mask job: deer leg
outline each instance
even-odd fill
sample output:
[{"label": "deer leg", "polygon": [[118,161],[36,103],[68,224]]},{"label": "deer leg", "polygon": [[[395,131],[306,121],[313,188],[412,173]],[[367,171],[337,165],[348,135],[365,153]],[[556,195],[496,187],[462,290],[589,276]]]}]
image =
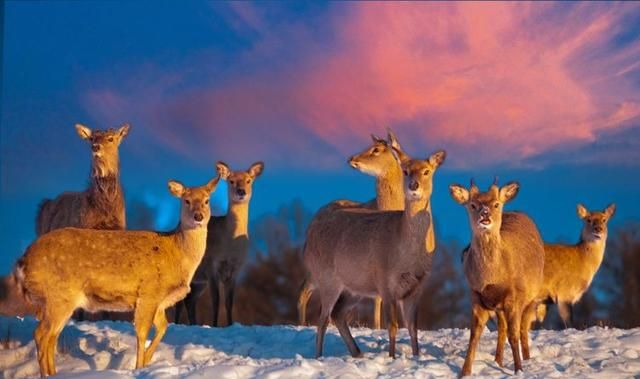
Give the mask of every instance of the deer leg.
[{"label": "deer leg", "polygon": [[461,377],[470,375],[472,371],[472,365],[475,358],[476,349],[482,333],[490,315],[490,313],[480,305],[477,296],[472,295],[472,318],[471,323],[469,344],[463,367],[460,375]]},{"label": "deer leg", "polygon": [[145,361],[144,357],[146,340],[155,316],[157,310],[156,306],[147,305],[143,303],[136,306],[134,317],[134,324],[136,332],[137,342],[136,369],[144,368]]},{"label": "deer leg", "polygon": [[333,308],[331,315],[337,328],[351,355],[355,358],[361,357],[362,354],[353,337],[351,334],[348,326],[347,317],[349,310],[353,308],[355,301],[347,293],[343,293],[339,298]]},{"label": "deer leg", "polygon": [[306,279],[300,292],[298,300],[298,305],[299,325],[306,325],[307,322],[306,317],[306,312],[308,303],[311,296],[313,292],[313,286],[310,281]]},{"label": "deer leg", "polygon": [[152,341],[150,345],[145,352],[144,357],[144,366],[149,364],[154,353],[159,343],[163,337],[166,332],[168,325],[168,323],[164,309],[158,309],[155,315],[153,320],[153,324],[155,328],[155,333]]},{"label": "deer leg", "polygon": [[520,341],[522,348],[522,357],[524,361],[530,359],[529,340],[529,331],[533,321],[535,320],[536,316],[537,303],[533,302],[526,307],[523,312],[522,317],[522,321],[520,327]]},{"label": "deer leg", "polygon": [[225,292],[225,305],[227,320],[227,325],[230,326],[233,324],[233,320],[232,315],[234,295],[235,285],[235,279],[231,278],[228,282],[226,282],[224,286]]},{"label": "deer leg", "polygon": [[407,298],[402,301],[401,306],[402,313],[406,328],[408,329],[411,340],[412,353],[414,357],[419,357],[419,348],[417,332],[418,331],[417,324],[417,320],[418,300],[421,294],[417,294],[409,298]]},{"label": "deer leg", "polygon": [[73,308],[69,308],[65,313],[63,309],[58,309],[57,312],[56,317],[52,318],[51,323],[51,331],[47,348],[47,358],[49,370],[49,375],[56,375],[55,360],[55,356],[56,348],[59,336],[63,329],[68,319],[72,316]]},{"label": "deer leg", "polygon": [[388,297],[383,299],[383,303],[385,311],[385,319],[387,320],[387,324],[389,335],[389,357],[395,358],[396,337],[398,328],[397,313],[397,302],[392,300]]},{"label": "deer leg", "polygon": [[495,356],[495,361],[500,367],[504,367],[503,364],[504,349],[507,337],[507,321],[504,312],[500,310],[501,311],[496,311],[497,317],[497,327],[498,331],[497,344]]},{"label": "deer leg", "polygon": [[36,343],[38,360],[39,365],[40,369],[40,373],[41,377],[45,377],[50,375],[50,370],[48,358],[49,344],[50,344],[51,324],[46,316],[41,319],[34,332],[34,339]]},{"label": "deer leg", "polygon": [[522,310],[513,304],[512,306],[508,307],[505,310],[507,322],[507,330],[509,343],[510,343],[514,361],[514,372],[522,371],[522,363],[520,353],[520,334],[522,314]]},{"label": "deer leg", "polygon": [[212,326],[217,328],[218,324],[219,299],[219,288],[218,281],[217,277],[213,277],[209,279],[209,286],[212,308]]},{"label": "deer leg", "polygon": [[342,291],[340,288],[321,289],[321,313],[318,320],[316,342],[316,358],[322,356],[323,352],[323,347],[324,337],[329,322],[329,318],[337,301]]},{"label": "deer leg", "polygon": [[377,296],[376,295],[374,302],[374,329],[381,329],[382,319],[381,321],[382,311],[382,301],[381,297]]},{"label": "deer leg", "polygon": [[[190,286],[190,292],[187,294],[182,302],[185,306],[187,312],[188,322],[191,325],[197,325],[197,306],[198,300],[202,293],[206,287],[206,283],[200,283],[192,282]],[[179,306],[177,306],[176,313],[176,324],[179,320],[179,315],[178,310]]]},{"label": "deer leg", "polygon": [[559,314],[564,324],[564,329],[572,327],[571,318],[571,312],[569,303],[558,301],[557,305]]}]

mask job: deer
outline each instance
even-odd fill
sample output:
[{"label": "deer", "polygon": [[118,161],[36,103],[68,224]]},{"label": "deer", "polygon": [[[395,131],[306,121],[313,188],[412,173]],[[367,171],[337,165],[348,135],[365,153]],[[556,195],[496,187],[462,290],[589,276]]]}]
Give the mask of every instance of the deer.
[{"label": "deer", "polygon": [[[470,376],[479,338],[493,310],[497,313],[499,328],[507,329],[498,332],[508,336],[514,360],[515,373],[522,370],[520,351],[521,343],[524,360],[530,358],[528,335],[530,325],[535,315],[539,293],[542,287],[544,262],[544,246],[539,232],[534,222],[524,213],[503,210],[505,204],[513,199],[519,191],[519,184],[511,181],[502,187],[497,186],[497,178],[486,192],[481,192],[472,180],[469,189],[455,183],[449,186],[451,197],[467,210],[472,236],[470,245],[463,257],[463,269],[471,291],[472,317],[469,343],[463,367],[459,376]],[[499,338],[496,353],[496,361],[502,367],[502,353],[505,341]]]},{"label": "deer", "polygon": [[[546,303],[556,303],[565,328],[569,327],[573,324],[572,311],[573,305],[578,302],[589,287],[602,262],[605,250],[607,234],[607,223],[614,213],[616,208],[615,204],[610,204],[605,210],[589,212],[582,204],[577,204],[577,214],[584,223],[579,242],[573,245],[544,243],[545,252],[544,267],[544,278],[538,305],[536,309],[536,318],[531,320],[531,325],[537,321],[542,323],[546,315]],[[496,362],[502,365],[502,351],[506,337],[506,322],[503,314],[498,314],[497,320],[498,328],[498,346],[496,350]]]},{"label": "deer", "polygon": [[124,230],[126,225],[124,196],[119,176],[119,146],[130,129],[129,124],[124,124],[116,130],[112,129],[104,130],[93,130],[81,124],[76,124],[75,128],[79,136],[90,144],[92,153],[91,172],[89,183],[89,187],[82,192],[64,192],[54,199],[46,199],[41,202],[36,219],[36,235],[40,236],[53,230],[66,227],[73,227],[93,229]]},{"label": "deer", "polygon": [[[365,203],[359,203],[346,200],[339,200],[329,205],[328,209],[347,207],[359,207],[377,210],[404,210],[403,176],[400,164],[395,156],[397,156],[400,162],[404,162],[410,159],[404,152],[397,138],[391,129],[387,129],[387,140],[380,138],[373,134],[371,136],[373,144],[360,153],[349,158],[350,166],[364,173],[376,177],[376,198]],[[303,284],[298,301],[299,325],[306,325],[306,312],[307,306],[314,289],[308,279]],[[381,329],[381,298],[376,296],[374,308],[374,329]],[[431,241],[435,241],[432,228],[430,234]]]},{"label": "deer", "polygon": [[[189,284],[205,252],[207,237],[207,226],[210,216],[209,198],[219,182],[219,176],[200,187],[186,187],[174,179],[168,182],[169,192],[181,200],[179,225],[171,232],[84,229],[71,227],[58,229],[41,236],[29,246],[12,274],[26,301],[34,306],[39,323],[34,332],[40,372],[43,377],[56,374],[54,355],[58,337],[64,326],[76,308],[81,308],[91,312],[101,311],[134,312],[134,323],[137,340],[136,370],[146,366],[150,361],[168,326],[165,310],[186,296],[190,289]],[[145,344],[152,325],[155,327],[155,334],[150,345],[145,350]]]},{"label": "deer", "polygon": [[[232,171],[226,163],[219,161],[216,165],[219,176],[227,181],[228,189],[229,208],[226,216],[213,217],[209,223],[209,232],[205,256],[191,284],[191,291],[183,301],[187,311],[188,319],[190,324],[196,324],[196,307],[198,299],[209,284],[212,307],[212,326],[217,327],[220,304],[219,299],[220,291],[224,292],[225,307],[228,326],[233,323],[232,313],[236,278],[245,261],[250,244],[248,229],[249,205],[252,195],[252,188],[255,179],[262,174],[264,167],[264,162],[256,162],[247,170]],[[177,304],[174,321],[178,324],[181,313],[181,304]]]},{"label": "deer", "polygon": [[395,346],[398,327],[397,312],[399,307],[411,338],[413,356],[419,355],[417,335],[417,307],[424,285],[430,274],[434,251],[428,237],[432,221],[430,199],[433,187],[433,175],[445,160],[446,152],[440,149],[425,160],[414,159],[403,163],[405,205],[404,210],[388,211],[375,211],[359,208],[347,208],[317,215],[308,228],[306,242],[303,249],[303,260],[321,300],[321,313],[317,324],[316,357],[322,356],[324,338],[329,318],[333,319],[352,357],[361,357],[361,352],[350,332],[346,318],[357,297],[381,297],[389,335],[389,357],[395,357]]},{"label": "deer", "polygon": [[571,245],[563,244],[545,244],[545,261],[543,290],[541,296],[543,300],[557,304],[559,313],[564,323],[565,328],[573,325],[573,305],[578,302],[589,287],[603,260],[608,232],[607,224],[615,212],[616,208],[615,204],[611,204],[602,211],[588,211],[583,204],[577,204],[577,214],[583,222],[579,243]]}]

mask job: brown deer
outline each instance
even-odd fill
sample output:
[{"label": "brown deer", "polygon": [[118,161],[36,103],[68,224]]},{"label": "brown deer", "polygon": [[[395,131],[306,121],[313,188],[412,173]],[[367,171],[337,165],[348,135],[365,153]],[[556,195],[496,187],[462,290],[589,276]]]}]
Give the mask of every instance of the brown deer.
[{"label": "brown deer", "polygon": [[[233,323],[232,312],[236,277],[246,258],[249,247],[248,220],[249,203],[252,196],[252,188],[254,180],[262,173],[264,166],[263,162],[255,162],[247,171],[232,171],[225,162],[217,162],[217,170],[220,177],[227,180],[228,186],[229,209],[226,216],[212,218],[209,224],[209,232],[205,257],[191,283],[191,291],[184,301],[190,324],[196,324],[196,307],[197,301],[208,284],[213,308],[212,319],[212,326],[218,326],[219,298],[220,290],[224,291],[224,296],[227,320],[228,326]],[[175,322],[179,321],[181,304],[176,305]]]},{"label": "brown deer", "polygon": [[611,204],[603,211],[589,211],[581,204],[577,204],[577,214],[584,222],[579,242],[575,245],[555,244],[545,244],[545,256],[544,279],[541,298],[557,304],[559,313],[566,327],[573,325],[572,311],[573,305],[578,302],[589,287],[602,262],[605,250],[608,231],[607,224],[615,212],[615,204]]},{"label": "brown deer", "polygon": [[[592,280],[600,266],[604,255],[607,235],[607,224],[615,211],[615,204],[611,204],[602,212],[597,211],[589,212],[582,204],[578,204],[577,209],[578,215],[584,222],[579,242],[575,245],[555,244],[545,244],[544,277],[539,299],[557,304],[560,315],[566,328],[573,323],[572,314],[572,307],[579,300],[589,287]],[[502,352],[506,338],[506,321],[503,314],[498,313],[498,346],[496,352],[496,362],[502,366]],[[546,315],[546,307],[545,303],[539,303],[536,310],[536,318],[542,324]],[[536,320],[531,319],[532,324]]]},{"label": "brown deer", "polygon": [[[461,376],[470,375],[477,345],[491,311],[497,311],[500,325],[505,326],[514,359],[515,372],[522,370],[520,347],[521,342],[524,359],[529,359],[528,331],[531,321],[535,316],[538,294],[542,287],[544,258],[544,246],[537,228],[532,220],[522,212],[503,212],[504,204],[515,197],[519,189],[518,183],[512,182],[500,188],[495,181],[487,192],[481,193],[472,180],[469,190],[457,184],[450,185],[450,193],[454,200],[466,208],[472,232],[472,240],[463,260],[464,272],[471,290],[472,318],[469,344]],[[501,365],[504,342],[499,339],[496,360]]]},{"label": "brown deer", "polygon": [[[403,174],[400,164],[410,159],[403,151],[394,133],[388,128],[387,141],[372,134],[373,144],[357,155],[352,156],[349,160],[349,164],[360,171],[376,178],[376,198],[365,203],[360,203],[343,200],[336,201],[329,207],[359,207],[378,210],[404,210]],[[309,280],[305,280],[298,301],[299,325],[306,325],[306,311],[308,302],[314,290]],[[374,329],[381,329],[381,298],[376,296],[374,310]],[[430,228],[431,237],[433,240],[433,232]]]},{"label": "brown deer", "polygon": [[119,230],[125,229],[125,211],[124,196],[119,177],[119,147],[124,137],[129,133],[130,125],[124,124],[119,129],[99,130],[93,130],[80,124],[75,125],[78,135],[90,144],[92,152],[92,165],[89,186],[84,192],[64,192],[53,200],[45,199],[40,205],[36,220],[36,234],[39,236],[56,229],[67,227]]},{"label": "brown deer", "polygon": [[[134,322],[137,339],[137,351],[136,368],[141,368],[149,363],[168,325],[164,311],[189,293],[189,284],[205,252],[207,236],[207,223],[210,217],[209,199],[218,182],[217,177],[203,186],[188,188],[176,181],[169,181],[169,191],[181,200],[180,222],[174,231],[166,233],[146,231],[98,230],[92,229],[66,228],[56,230],[39,237],[27,250],[25,254],[19,261],[13,275],[26,300],[37,308],[36,314],[40,322],[34,333],[38,354],[41,376],[56,375],[54,355],[58,337],[66,322],[77,307],[92,312],[103,310],[112,311],[134,311]],[[145,342],[152,325],[155,326],[155,335],[149,347],[145,351]]]},{"label": "brown deer", "polygon": [[389,356],[395,357],[395,343],[398,326],[396,309],[400,306],[411,340],[413,354],[417,356],[419,352],[417,337],[417,305],[425,282],[430,274],[434,250],[429,247],[428,234],[432,221],[430,200],[433,185],[432,180],[436,169],[445,161],[445,151],[438,151],[426,160],[411,160],[403,163],[405,202],[404,211],[373,211],[360,208],[347,208],[332,212],[320,210],[308,229],[303,255],[305,265],[311,275],[311,280],[320,296],[322,307],[317,329],[316,356],[322,356],[324,335],[331,315],[352,356],[358,357],[361,353],[350,332],[347,322],[347,314],[354,303],[354,297],[382,297],[389,333]]}]

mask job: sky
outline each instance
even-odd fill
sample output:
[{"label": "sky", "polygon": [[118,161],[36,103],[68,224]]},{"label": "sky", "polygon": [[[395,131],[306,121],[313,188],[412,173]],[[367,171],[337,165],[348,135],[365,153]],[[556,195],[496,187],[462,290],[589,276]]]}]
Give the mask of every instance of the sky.
[{"label": "sky", "polygon": [[[437,149],[445,149],[449,156],[434,178],[433,210],[439,238],[469,240],[469,226],[464,210],[449,197],[447,186],[454,182],[468,184],[471,177],[486,188],[497,174],[502,182],[517,180],[521,185],[519,196],[506,208],[524,210],[533,217],[546,241],[576,241],[580,226],[575,209],[578,201],[593,209],[603,209],[609,202],[618,204],[612,227],[619,227],[640,217],[640,3],[469,3],[283,2],[67,1],[6,1],[2,38],[2,76],[0,160],[0,273],[7,272],[34,237],[34,221],[38,202],[66,190],[84,190],[89,173],[90,147],[78,137],[73,126],[78,122],[99,129],[131,123],[131,131],[121,145],[121,176],[130,213],[140,203],[155,210],[157,229],[169,229],[177,223],[177,202],[166,190],[166,180],[176,178],[190,185],[200,185],[215,175],[214,162],[222,159],[234,169],[247,169],[253,161],[265,161],[265,173],[255,182],[250,219],[272,212],[298,198],[311,212],[334,199],[368,200],[374,196],[374,179],[348,167],[347,158],[369,146],[371,132],[382,135],[391,127],[410,156],[424,159]],[[214,212],[224,213],[227,195],[223,184],[214,196]]]}]

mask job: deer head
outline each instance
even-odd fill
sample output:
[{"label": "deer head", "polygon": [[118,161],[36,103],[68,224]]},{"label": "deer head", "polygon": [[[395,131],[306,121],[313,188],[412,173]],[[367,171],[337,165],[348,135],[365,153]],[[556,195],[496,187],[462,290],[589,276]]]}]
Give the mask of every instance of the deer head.
[{"label": "deer head", "polygon": [[92,176],[99,178],[118,175],[119,169],[119,146],[123,139],[128,133],[130,128],[129,124],[125,124],[116,130],[112,129],[104,130],[93,130],[81,124],[76,124],[76,130],[79,136],[90,144],[92,153]]}]

